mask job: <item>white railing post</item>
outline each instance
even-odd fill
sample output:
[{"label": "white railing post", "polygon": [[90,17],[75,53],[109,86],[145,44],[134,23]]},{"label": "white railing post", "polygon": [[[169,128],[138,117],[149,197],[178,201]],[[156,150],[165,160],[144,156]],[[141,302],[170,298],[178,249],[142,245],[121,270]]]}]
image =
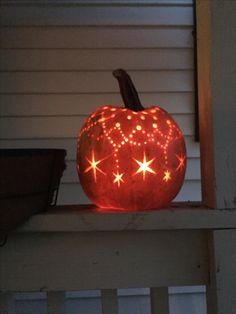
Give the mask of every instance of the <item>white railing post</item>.
[{"label": "white railing post", "polygon": [[57,291],[59,292],[48,292],[47,295],[47,313],[50,314],[65,314],[65,292]]},{"label": "white railing post", "polygon": [[118,314],[118,302],[117,289],[102,289],[101,292],[102,311],[102,314]]},{"label": "white railing post", "polygon": [[235,293],[236,289],[236,276],[235,272],[236,258],[236,229],[232,229],[224,230],[220,230],[210,231],[209,238],[209,259],[210,257],[209,270],[210,278],[209,283],[207,286],[207,314],[232,314],[236,313],[236,297]]},{"label": "white railing post", "polygon": [[164,287],[160,288],[152,288],[150,289],[151,307],[151,314],[169,314],[169,304],[168,287]]},{"label": "white railing post", "polygon": [[15,310],[14,297],[14,293],[8,292],[3,292],[5,293],[0,293],[0,314],[14,314]]}]

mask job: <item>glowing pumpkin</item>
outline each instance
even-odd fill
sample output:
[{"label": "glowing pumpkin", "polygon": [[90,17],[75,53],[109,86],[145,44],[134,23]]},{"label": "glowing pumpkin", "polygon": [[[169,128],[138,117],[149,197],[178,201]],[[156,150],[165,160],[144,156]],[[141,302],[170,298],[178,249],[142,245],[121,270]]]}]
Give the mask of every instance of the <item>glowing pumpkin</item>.
[{"label": "glowing pumpkin", "polygon": [[183,135],[174,119],[164,110],[158,107],[142,108],[138,95],[130,78],[124,70],[117,70],[112,73],[118,80],[122,97],[126,108],[111,106],[103,106],[97,109],[85,122],[79,134],[77,156],[77,168],[81,184],[87,197],[103,211],[108,209],[127,210],[138,210],[157,209],[166,205],[177,195],[183,183],[186,165],[186,151]]}]

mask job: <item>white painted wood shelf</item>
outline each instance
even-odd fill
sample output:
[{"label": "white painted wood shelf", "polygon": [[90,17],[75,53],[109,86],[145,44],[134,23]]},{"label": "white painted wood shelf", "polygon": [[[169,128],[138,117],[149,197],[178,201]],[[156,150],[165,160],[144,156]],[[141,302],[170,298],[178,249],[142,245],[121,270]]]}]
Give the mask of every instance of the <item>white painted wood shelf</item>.
[{"label": "white painted wood shelf", "polygon": [[180,202],[174,203],[164,209],[146,211],[128,212],[123,212],[111,210],[106,212],[98,211],[94,205],[69,205],[52,207],[49,211],[32,216],[29,221],[24,224],[17,232],[84,232],[107,231],[142,230],[178,230],[201,229],[229,229],[236,228],[236,210],[230,210],[224,209],[214,210],[195,202]]}]

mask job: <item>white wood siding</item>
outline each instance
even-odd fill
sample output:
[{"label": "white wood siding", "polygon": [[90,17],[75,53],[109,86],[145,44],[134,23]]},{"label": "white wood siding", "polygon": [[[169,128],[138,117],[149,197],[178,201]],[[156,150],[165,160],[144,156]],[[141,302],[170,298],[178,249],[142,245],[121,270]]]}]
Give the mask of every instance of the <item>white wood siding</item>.
[{"label": "white wood siding", "polygon": [[188,157],[188,165],[185,183],[176,200],[200,200],[200,173],[198,144],[194,143],[194,94],[193,73],[192,0],[130,1],[9,1],[2,1],[1,13],[0,72],[0,147],[55,147],[67,149],[67,169],[63,177],[59,195],[59,202],[65,204],[83,202],[89,202],[83,193],[77,177],[75,165],[76,136],[85,119],[98,105],[108,103],[121,104],[117,83],[111,73],[113,69],[122,67],[129,71],[133,78],[145,106],[159,105],[171,113],[180,125],[186,138]]}]

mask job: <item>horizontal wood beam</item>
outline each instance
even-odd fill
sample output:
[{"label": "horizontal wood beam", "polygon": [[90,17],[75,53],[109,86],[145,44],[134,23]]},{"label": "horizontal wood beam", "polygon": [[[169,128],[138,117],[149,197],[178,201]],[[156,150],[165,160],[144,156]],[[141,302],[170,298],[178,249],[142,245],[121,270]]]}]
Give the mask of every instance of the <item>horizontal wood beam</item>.
[{"label": "horizontal wood beam", "polygon": [[196,203],[181,203],[173,204],[165,209],[142,212],[100,212],[92,205],[77,205],[57,206],[48,211],[31,217],[29,221],[24,224],[17,232],[80,232],[103,231],[148,230],[178,230],[201,229],[227,229],[236,228],[236,211],[218,210],[208,209]]},{"label": "horizontal wood beam", "polygon": [[193,230],[185,231],[132,231],[114,232],[58,233],[16,233],[9,236],[6,245],[0,249],[0,291],[53,291],[99,289],[106,289],[172,286],[183,285],[204,285],[208,280],[207,241],[206,232]]}]

